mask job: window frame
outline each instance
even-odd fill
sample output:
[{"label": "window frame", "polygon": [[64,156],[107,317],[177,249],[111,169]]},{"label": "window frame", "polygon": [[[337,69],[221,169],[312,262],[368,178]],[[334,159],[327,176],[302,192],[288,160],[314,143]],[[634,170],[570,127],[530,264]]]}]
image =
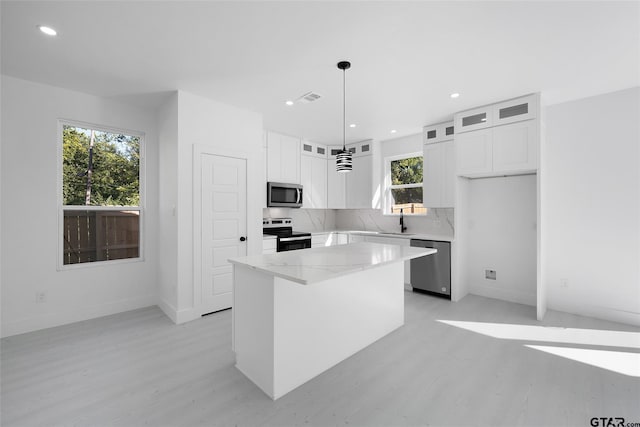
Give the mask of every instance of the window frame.
[{"label": "window frame", "polygon": [[[384,178],[383,187],[384,191],[383,206],[383,216],[400,216],[400,213],[391,213],[392,201],[391,190],[395,189],[416,188],[423,187],[424,179],[424,171],[423,174],[423,182],[411,184],[405,184],[395,185],[391,184],[391,162],[416,157],[423,157],[423,168],[424,166],[424,156],[422,151],[419,151],[384,157]],[[417,216],[426,216],[427,214],[425,209],[425,213],[404,213],[404,215]]]},{"label": "window frame", "polygon": [[[63,271],[87,268],[134,263],[145,261],[145,232],[146,180],[146,136],[144,132],[109,126],[68,119],[58,119],[57,134],[57,176],[56,183],[58,224],[57,237],[58,241],[57,266],[57,271]],[[139,158],[139,206],[105,206],[63,205],[63,132],[64,126],[71,126],[111,133],[120,133],[140,138]],[[110,260],[96,261],[72,264],[64,264],[64,210],[71,211],[94,211],[98,212],[119,211],[139,211],[139,240],[138,257]]]}]

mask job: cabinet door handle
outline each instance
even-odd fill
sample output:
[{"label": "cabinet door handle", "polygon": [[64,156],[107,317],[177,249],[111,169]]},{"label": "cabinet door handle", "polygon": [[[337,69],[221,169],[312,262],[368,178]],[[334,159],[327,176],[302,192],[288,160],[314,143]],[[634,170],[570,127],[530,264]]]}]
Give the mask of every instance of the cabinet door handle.
[{"label": "cabinet door handle", "polygon": [[241,243],[242,242],[246,241],[246,237],[242,236],[240,238]]}]

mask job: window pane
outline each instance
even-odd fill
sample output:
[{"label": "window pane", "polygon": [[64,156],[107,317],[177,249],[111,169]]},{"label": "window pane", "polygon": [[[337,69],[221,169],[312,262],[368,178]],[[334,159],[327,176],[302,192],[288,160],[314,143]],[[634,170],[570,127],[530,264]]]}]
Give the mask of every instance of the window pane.
[{"label": "window pane", "polygon": [[140,137],[100,131],[65,125],[63,129],[63,205],[124,206],[139,206],[140,198],[139,187]]},{"label": "window pane", "polygon": [[400,213],[401,208],[404,214],[425,214],[427,209],[423,207],[422,201],[423,199],[423,187],[417,187],[415,188],[391,189],[391,213],[395,214]]},{"label": "window pane", "polygon": [[422,156],[415,157],[391,161],[391,185],[414,184],[423,183],[423,160]]},{"label": "window pane", "polygon": [[63,265],[108,260],[134,258],[139,257],[139,211],[93,211],[89,210],[77,211],[64,210],[63,234],[64,256]]}]

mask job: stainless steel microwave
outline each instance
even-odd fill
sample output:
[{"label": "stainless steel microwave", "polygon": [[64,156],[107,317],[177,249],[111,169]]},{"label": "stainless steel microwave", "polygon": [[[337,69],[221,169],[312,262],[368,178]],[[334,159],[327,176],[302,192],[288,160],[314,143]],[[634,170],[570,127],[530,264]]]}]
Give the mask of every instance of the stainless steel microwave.
[{"label": "stainless steel microwave", "polygon": [[268,182],[267,185],[267,207],[283,207],[298,208],[302,207],[303,197],[303,186],[299,184],[288,183]]}]

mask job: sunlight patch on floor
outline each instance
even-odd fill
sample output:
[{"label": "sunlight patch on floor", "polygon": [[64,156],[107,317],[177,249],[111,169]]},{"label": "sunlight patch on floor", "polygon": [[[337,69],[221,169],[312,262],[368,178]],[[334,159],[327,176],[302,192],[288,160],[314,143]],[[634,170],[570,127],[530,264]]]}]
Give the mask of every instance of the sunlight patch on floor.
[{"label": "sunlight patch on floor", "polygon": [[555,355],[611,371],[630,376],[640,377],[640,353],[633,353],[603,350],[584,349],[580,348],[561,347],[530,345],[524,345],[527,347]]},{"label": "sunlight patch on floor", "polygon": [[442,320],[438,320],[439,322],[496,338],[529,341],[537,341],[600,346],[635,348],[640,348],[640,333],[624,331],[566,328],[542,326],[510,324],[477,322]]},{"label": "sunlight patch on floor", "polygon": [[[480,322],[441,320],[436,321],[498,339],[503,339],[581,345],[627,348],[640,349],[640,333],[635,332],[591,329],[584,329],[526,325]],[[640,377],[640,353],[569,347],[546,346],[525,344],[526,347],[629,376]]]}]

